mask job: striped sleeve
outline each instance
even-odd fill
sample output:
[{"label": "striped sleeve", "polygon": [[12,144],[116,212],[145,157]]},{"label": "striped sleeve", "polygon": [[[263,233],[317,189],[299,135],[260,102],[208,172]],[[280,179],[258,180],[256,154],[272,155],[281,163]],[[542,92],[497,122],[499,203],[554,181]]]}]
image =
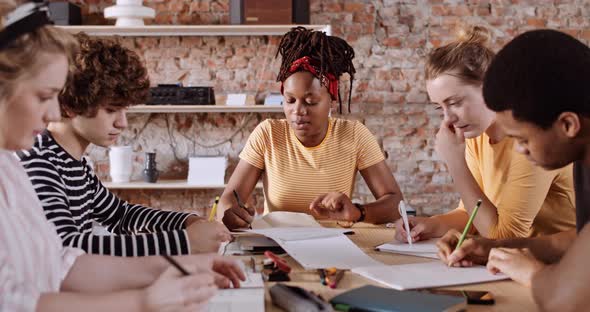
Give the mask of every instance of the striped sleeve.
[{"label": "striped sleeve", "polygon": [[268,120],[266,120],[259,124],[250,135],[246,144],[239,157],[258,169],[265,170],[265,150],[268,145],[268,133],[270,129],[270,125]]},{"label": "striped sleeve", "polygon": [[373,135],[366,127],[366,126],[359,122],[355,122],[355,141],[357,148],[357,166],[358,170],[363,170],[372,166],[384,160],[385,158],[383,153],[377,141]]},{"label": "striped sleeve", "polygon": [[[95,188],[93,219],[105,227],[111,232],[127,239],[118,242],[115,240],[114,245],[103,246],[103,253],[116,255],[131,256],[157,255],[163,253],[177,255],[190,253],[188,237],[184,227],[185,221],[191,214],[187,213],[159,210],[131,204],[118,198],[105,187],[101,183],[96,176],[93,176]],[[105,252],[105,248],[110,248],[109,253]],[[91,239],[88,244],[92,243]]]},{"label": "striped sleeve", "polygon": [[[70,200],[67,195],[67,188],[56,167],[48,160],[39,156],[28,158],[26,154],[20,154],[21,161],[31,181],[45,212],[46,218],[54,224],[64,246],[80,248],[89,253],[119,256],[136,256],[157,255],[164,253],[173,255],[190,254],[187,232],[183,229],[185,220],[190,214],[175,212],[166,212],[129,204],[119,199],[102,186],[93,174],[94,188],[90,188],[84,192],[94,192],[94,206],[92,202],[84,203],[78,207],[70,207]],[[106,236],[93,234],[91,230],[84,233],[76,223],[77,219],[84,218],[90,213],[95,220],[108,228],[114,235]],[[75,217],[71,209],[85,209]]]}]

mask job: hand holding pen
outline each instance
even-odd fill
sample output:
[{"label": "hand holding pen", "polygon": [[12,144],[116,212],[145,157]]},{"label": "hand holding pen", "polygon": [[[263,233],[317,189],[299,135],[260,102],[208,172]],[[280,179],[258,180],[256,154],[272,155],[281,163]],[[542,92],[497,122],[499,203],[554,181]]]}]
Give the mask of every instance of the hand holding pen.
[{"label": "hand holding pen", "polygon": [[255,214],[256,214],[255,209],[244,204],[241,198],[236,190],[233,190],[233,196],[237,203],[237,207],[233,203],[231,208],[230,208],[224,212],[223,223],[231,230],[242,228],[251,228],[251,223],[253,222]]}]

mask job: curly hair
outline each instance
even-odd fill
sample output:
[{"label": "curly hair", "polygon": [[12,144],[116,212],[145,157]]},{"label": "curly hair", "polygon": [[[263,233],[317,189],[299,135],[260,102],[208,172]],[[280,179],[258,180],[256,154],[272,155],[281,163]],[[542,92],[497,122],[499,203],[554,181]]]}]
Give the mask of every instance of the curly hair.
[{"label": "curly hair", "polygon": [[[350,74],[350,86],[348,98],[348,110],[350,113],[350,105],[353,81],[356,71],[352,61],[355,56],[353,48],[344,40],[335,36],[329,36],[324,32],[316,31],[299,26],[293,28],[281,38],[277,52],[275,56],[281,55],[282,59],[280,70],[276,80],[283,83],[292,73],[289,72],[289,68],[294,61],[302,57],[307,56],[319,63],[320,77],[326,73],[332,73],[338,80],[345,73]],[[339,110],[341,113],[342,101],[338,95],[339,105]]]},{"label": "curly hair", "polygon": [[80,33],[75,36],[80,45],[80,51],[76,56],[65,86],[59,97],[60,106],[64,117],[68,117],[68,113],[90,117],[95,116],[99,108],[107,106],[121,107],[122,108],[144,102],[148,98],[150,81],[144,64],[136,53],[122,46],[118,41],[105,39],[91,38],[87,34]]}]

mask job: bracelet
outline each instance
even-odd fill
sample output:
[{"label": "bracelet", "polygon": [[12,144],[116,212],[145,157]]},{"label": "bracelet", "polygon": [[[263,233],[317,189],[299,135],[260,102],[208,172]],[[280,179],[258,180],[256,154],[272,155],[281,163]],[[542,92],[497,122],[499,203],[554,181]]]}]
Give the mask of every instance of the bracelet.
[{"label": "bracelet", "polygon": [[364,206],[359,203],[354,203],[354,204],[359,210],[361,214],[358,220],[354,221],[357,222],[363,222],[365,219],[366,215],[366,211]]}]

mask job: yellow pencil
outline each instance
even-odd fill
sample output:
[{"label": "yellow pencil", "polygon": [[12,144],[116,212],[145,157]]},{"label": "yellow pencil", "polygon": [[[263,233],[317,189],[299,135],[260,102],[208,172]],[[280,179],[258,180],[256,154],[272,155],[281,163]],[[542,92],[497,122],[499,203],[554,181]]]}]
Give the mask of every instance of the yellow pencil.
[{"label": "yellow pencil", "polygon": [[220,198],[218,197],[220,196],[216,196],[212,209],[210,213],[209,220],[207,221],[213,221],[215,219],[217,207]]}]

